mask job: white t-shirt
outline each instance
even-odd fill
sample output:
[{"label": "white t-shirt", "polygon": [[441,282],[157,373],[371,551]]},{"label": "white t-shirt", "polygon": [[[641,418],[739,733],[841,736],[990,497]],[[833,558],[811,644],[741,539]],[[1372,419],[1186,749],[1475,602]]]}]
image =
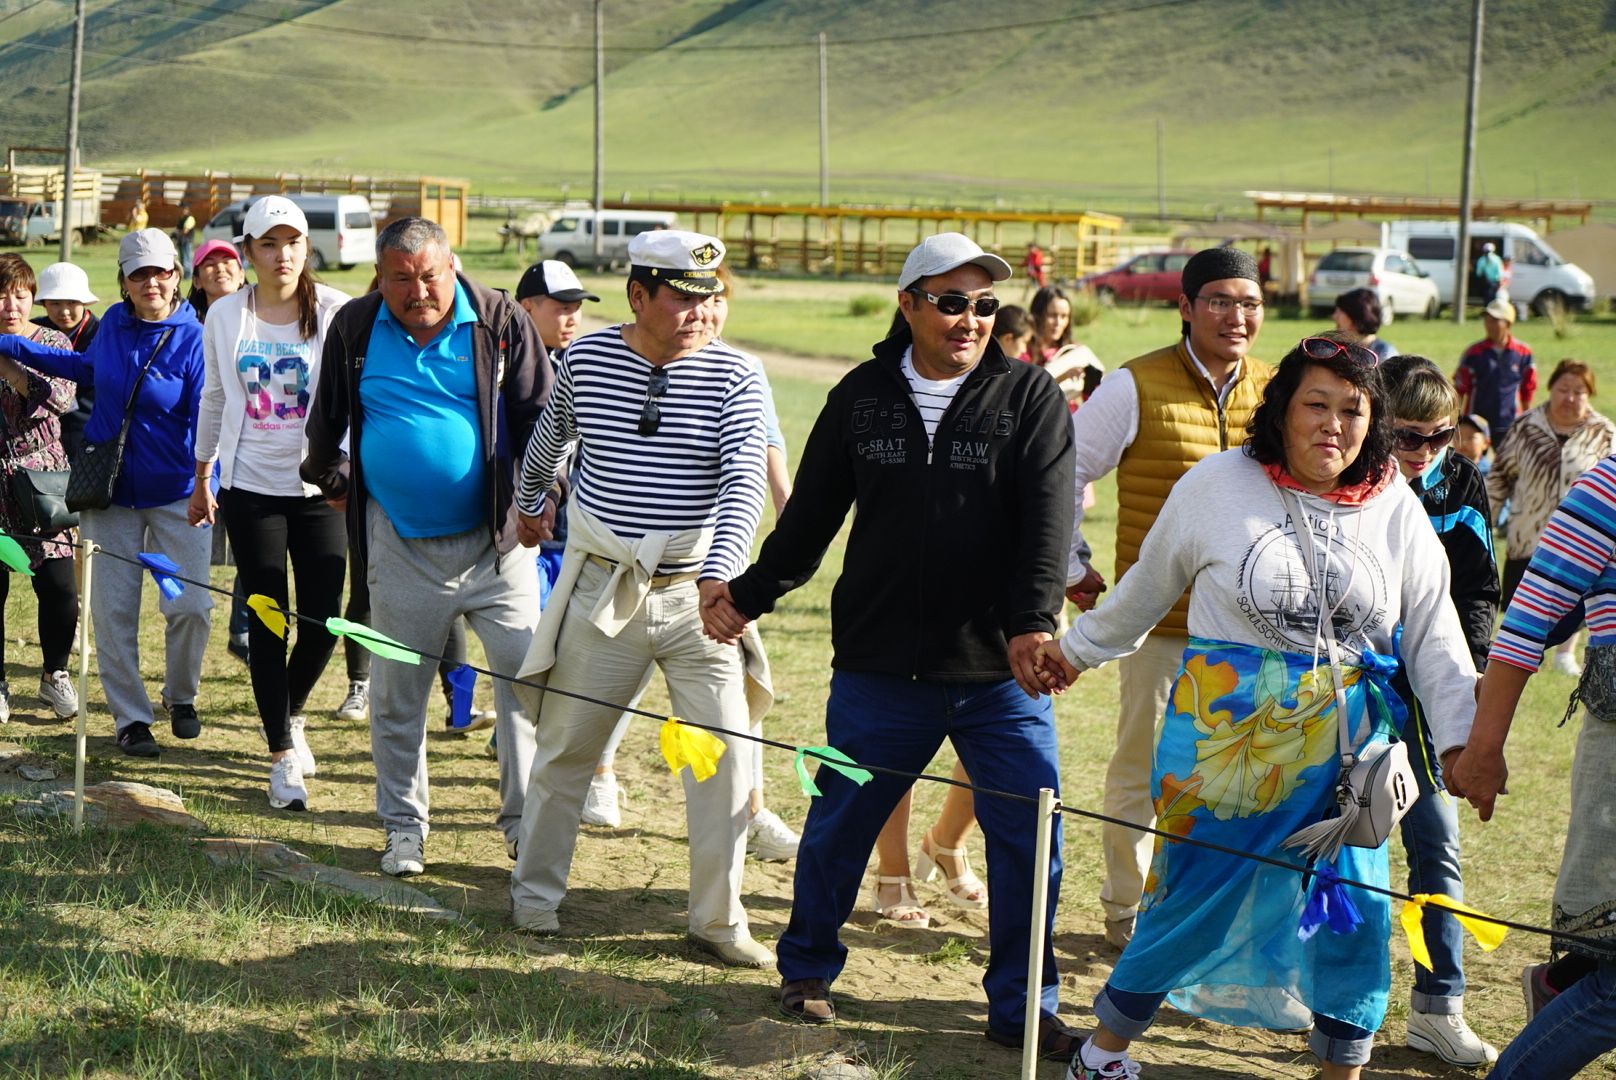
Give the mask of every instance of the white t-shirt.
[{"label": "white t-shirt", "polygon": [[302,497],[305,491],[298,472],[304,449],[303,430],[313,389],[310,377],[315,342],[303,339],[297,324],[272,324],[254,316],[252,324],[236,341],[235,369],[245,394],[245,411],[235,455],[231,487],[267,495]]},{"label": "white t-shirt", "polygon": [[901,363],[901,370],[909,385],[911,396],[920,413],[928,439],[928,449],[932,444],[940,421],[958,390],[968,376],[969,371],[954,378],[945,380],[932,380],[919,375],[914,367],[912,359],[912,347],[905,349]]}]

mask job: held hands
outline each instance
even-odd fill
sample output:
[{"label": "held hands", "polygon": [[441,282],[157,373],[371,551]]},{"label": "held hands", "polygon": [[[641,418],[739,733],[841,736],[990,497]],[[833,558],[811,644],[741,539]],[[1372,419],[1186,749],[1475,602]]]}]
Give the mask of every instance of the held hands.
[{"label": "held hands", "polygon": [[196,478],[188,504],[187,513],[188,522],[192,527],[212,526],[215,522],[216,501],[213,497],[208,478]]},{"label": "held hands", "polygon": [[1491,751],[1471,743],[1462,750],[1450,751],[1443,759],[1444,778],[1451,793],[1467,799],[1484,822],[1491,820],[1498,795],[1507,795],[1508,767],[1501,748]]},{"label": "held hands", "polygon": [[736,608],[727,582],[714,578],[698,580],[700,611],[704,634],[720,644],[736,645],[749,624],[749,620]]},{"label": "held hands", "polygon": [[520,544],[529,548],[537,546],[541,542],[553,539],[556,512],[554,500],[547,496],[542,500],[539,515],[533,516],[517,511],[517,537]]},{"label": "held hands", "polygon": [[1065,596],[1082,611],[1089,611],[1094,607],[1100,593],[1108,587],[1104,578],[1090,566],[1085,566],[1085,575],[1077,582],[1067,587]]},{"label": "held hands", "polygon": [[[1080,673],[1066,658],[1060,647],[1058,640],[1053,639],[1047,634],[1041,634],[1032,661],[1034,675],[1049,694],[1058,696],[1075,683]],[[1012,660],[1014,657],[1014,643],[1012,643]]]}]

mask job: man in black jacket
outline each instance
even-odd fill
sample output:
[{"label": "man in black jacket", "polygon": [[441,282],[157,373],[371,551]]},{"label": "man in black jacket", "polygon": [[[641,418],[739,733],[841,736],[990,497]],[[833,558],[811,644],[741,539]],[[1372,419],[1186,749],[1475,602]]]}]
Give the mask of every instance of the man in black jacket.
[{"label": "man in black jacket", "polygon": [[[857,509],[832,604],[833,669],[826,721],[827,741],[859,763],[918,774],[946,739],[952,741],[974,784],[1034,798],[1041,787],[1059,789],[1052,701],[1032,662],[1038,645],[1056,629],[1069,538],[1073,457],[1068,410],[1056,383],[1040,368],[1007,359],[993,340],[994,285],[1011,277],[1010,266],[957,232],[931,237],[910,253],[899,279],[898,302],[907,324],[832,390],[804,449],[792,498],[755,563],[704,611],[712,637],[730,636],[811,577],[851,506]],[[846,961],[838,930],[851,912],[875,837],[910,783],[882,773],[862,786],[823,768],[798,852],[791,923],[777,946],[783,1011],[808,1022],[833,1019],[829,987]],[[975,808],[987,842],[991,954],[983,984],[989,1000],[988,1037],[1010,1046],[1022,1045],[1035,812],[1027,803],[982,795]],[[1045,946],[1039,1050],[1069,1057],[1078,1040],[1056,1020],[1057,978],[1052,949]],[[1052,921],[1061,872],[1058,822],[1049,882]]]},{"label": "man in black jacket", "polygon": [[[328,331],[306,429],[308,451],[300,472],[336,506],[345,507],[355,574],[366,573],[371,593],[373,628],[421,652],[438,654],[454,621],[464,615],[480,638],[494,670],[515,672],[527,651],[540,607],[535,561],[517,547],[513,474],[553,384],[552,367],[531,320],[506,294],[484,288],[454,273],[446,235],[435,222],[409,217],[390,224],[377,239],[379,290],[343,306]],[[376,659],[371,700],[372,751],[377,775],[377,808],[387,833],[381,868],[396,877],[423,872],[428,816],[426,710],[437,666]],[[513,852],[533,750],[533,726],[504,680],[495,684],[501,799],[500,826]]]}]

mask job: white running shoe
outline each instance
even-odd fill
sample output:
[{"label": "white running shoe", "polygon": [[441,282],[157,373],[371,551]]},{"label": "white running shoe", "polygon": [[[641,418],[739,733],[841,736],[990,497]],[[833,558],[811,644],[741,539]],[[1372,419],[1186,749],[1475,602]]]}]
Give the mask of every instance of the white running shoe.
[{"label": "white running shoe", "polygon": [[271,763],[269,783],[269,801],[272,808],[302,811],[307,809],[307,792],[300,763],[295,753],[291,753]]},{"label": "white running shoe", "polygon": [[1141,1075],[1142,1067],[1125,1052],[1112,1059],[1109,1052],[1094,1049],[1094,1057],[1108,1058],[1098,1067],[1088,1065],[1084,1059],[1084,1051],[1089,1048],[1092,1040],[1087,1038],[1073,1056],[1064,1075],[1065,1080],[1134,1080]]},{"label": "white running shoe", "polygon": [[368,717],[369,705],[369,681],[353,681],[345,698],[334,714],[339,719],[351,721],[362,721]]},{"label": "white running shoe", "polygon": [[621,792],[614,772],[593,774],[584,803],[581,818],[583,824],[616,828],[622,825],[620,808]]},{"label": "white running shoe", "polygon": [[796,857],[801,837],[768,808],[762,808],[754,815],[747,827],[747,853],[762,861],[785,861]]},{"label": "white running shoe", "polygon": [[300,714],[289,717],[289,733],[294,753],[300,762],[303,775],[311,777],[317,775],[317,765],[306,738],[306,716]]},{"label": "white running shoe", "polygon": [[67,671],[59,670],[42,674],[38,696],[41,702],[52,710],[58,719],[67,719],[76,715],[78,708],[78,700],[76,691]]},{"label": "white running shoe", "polygon": [[381,869],[384,874],[397,877],[413,876],[424,872],[424,841],[419,834],[402,830],[388,829],[386,836],[386,845],[381,858]]},{"label": "white running shoe", "polygon": [[1478,1037],[1465,1021],[1461,1013],[1441,1014],[1419,1012],[1411,1009],[1408,1015],[1406,1043],[1411,1049],[1435,1055],[1448,1064],[1464,1068],[1476,1068],[1496,1062],[1498,1050]]}]

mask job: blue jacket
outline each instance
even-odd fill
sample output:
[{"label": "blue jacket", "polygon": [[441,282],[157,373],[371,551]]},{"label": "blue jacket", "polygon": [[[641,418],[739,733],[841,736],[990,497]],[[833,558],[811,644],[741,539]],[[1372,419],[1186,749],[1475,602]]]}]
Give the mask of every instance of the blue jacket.
[{"label": "blue jacket", "polygon": [[168,319],[154,323],[137,319],[122,302],[109,307],[86,354],[41,346],[18,335],[0,335],[0,353],[41,372],[95,386],[95,403],[82,437],[87,443],[116,439],[133,382],[166,328],[173,331],[139,388],[113,503],[135,509],[166,505],[189,498],[194,485],[196,424],[204,377],[202,326],[190,305],[182,302]]}]

